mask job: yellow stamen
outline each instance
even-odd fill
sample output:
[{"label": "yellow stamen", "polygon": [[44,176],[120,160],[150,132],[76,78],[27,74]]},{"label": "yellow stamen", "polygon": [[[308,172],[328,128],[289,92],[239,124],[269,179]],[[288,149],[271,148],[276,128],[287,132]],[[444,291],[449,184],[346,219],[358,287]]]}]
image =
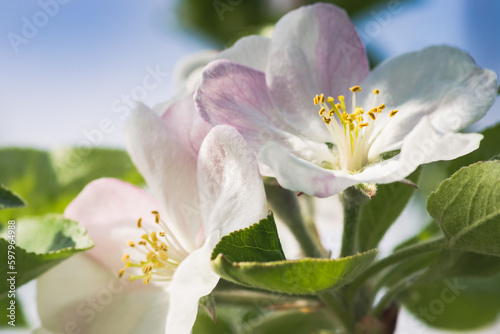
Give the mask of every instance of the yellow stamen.
[{"label": "yellow stamen", "polygon": [[333,117],[335,113],[335,110],[334,109],[330,109],[328,113],[329,118],[330,117]]},{"label": "yellow stamen", "polygon": [[137,222],[137,227],[140,228],[142,227],[142,218],[139,218]]},{"label": "yellow stamen", "polygon": [[320,97],[320,101],[321,103],[325,103],[325,101],[324,94],[321,94]]},{"label": "yellow stamen", "polygon": [[380,91],[378,89],[374,89],[373,92],[374,94],[379,95]]},{"label": "yellow stamen", "polygon": [[165,235],[165,232],[161,231],[163,232],[159,232],[159,236],[162,237],[166,236]]},{"label": "yellow stamen", "polygon": [[157,242],[158,240],[157,236],[155,231],[151,232],[151,239],[153,243]]},{"label": "yellow stamen", "polygon": [[322,107],[319,112],[319,115],[322,116],[323,116],[323,115],[325,112],[326,108],[324,107]]},{"label": "yellow stamen", "polygon": [[322,118],[324,122],[324,123],[328,125],[331,121],[331,119],[324,116],[322,117],[324,118]]},{"label": "yellow stamen", "polygon": [[141,245],[146,246],[146,241],[139,241],[138,244]]},{"label": "yellow stamen", "polygon": [[371,119],[374,120],[376,119],[375,115],[373,111],[370,111],[368,114]]},{"label": "yellow stamen", "polygon": [[149,275],[145,277],[143,281],[144,284],[147,285],[148,285],[149,282],[152,276],[150,275]]},{"label": "yellow stamen", "polygon": [[314,98],[314,105],[318,105],[319,101],[319,98],[317,94]]},{"label": "yellow stamen", "polygon": [[122,261],[123,262],[125,263],[130,257],[129,254],[125,254],[124,256],[123,254]]},{"label": "yellow stamen", "polygon": [[328,101],[331,105],[334,101],[334,98],[330,96],[327,98],[327,103]]},{"label": "yellow stamen", "polygon": [[125,268],[124,270],[123,268],[119,270],[118,277],[121,279],[123,276],[125,272]]},{"label": "yellow stamen", "polygon": [[359,86],[354,86],[350,88],[351,92],[356,93],[354,92],[359,92],[361,91],[361,87]]},{"label": "yellow stamen", "polygon": [[338,95],[338,98],[341,104],[342,109],[345,113],[346,109],[345,103],[344,98],[345,100],[344,96],[340,95],[339,97]]},{"label": "yellow stamen", "polygon": [[392,117],[397,114],[399,110],[394,110],[390,112],[389,116]]},{"label": "yellow stamen", "polygon": [[151,264],[148,263],[144,265],[143,264],[142,271],[145,274],[147,274],[152,271],[153,267]]},{"label": "yellow stamen", "polygon": [[133,247],[135,247],[135,243],[134,242],[129,240],[128,243],[127,241],[128,246]]},{"label": "yellow stamen", "polygon": [[385,109],[385,104],[383,103],[377,108],[379,113],[382,112],[383,109]]},{"label": "yellow stamen", "polygon": [[359,123],[359,128],[361,128],[365,127],[369,125],[369,123],[361,123],[360,125]]}]

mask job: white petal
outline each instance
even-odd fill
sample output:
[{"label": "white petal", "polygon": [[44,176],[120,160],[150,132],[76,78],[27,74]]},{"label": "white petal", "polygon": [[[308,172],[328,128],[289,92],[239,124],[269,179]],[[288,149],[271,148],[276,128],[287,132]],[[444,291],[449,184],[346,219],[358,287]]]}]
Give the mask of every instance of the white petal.
[{"label": "white petal", "polygon": [[197,87],[201,81],[201,73],[203,68],[212,60],[217,56],[218,52],[215,50],[203,50],[183,58],[181,60],[175,67],[174,78],[174,87],[176,91],[193,92]]},{"label": "white petal", "polygon": [[266,72],[266,80],[270,89],[273,102],[291,124],[299,131],[309,137],[321,142],[331,141],[331,137],[321,119],[315,112],[313,101],[314,95],[323,93],[335,97],[339,95],[346,95],[346,102],[350,100],[348,88],[359,84],[369,73],[368,62],[364,48],[353,26],[344,10],[332,5],[322,3],[303,7],[289,13],[279,20],[274,28],[269,55],[269,63]]},{"label": "white petal", "polygon": [[259,173],[255,155],[235,128],[223,125],[214,127],[203,142],[198,159],[198,182],[200,190],[200,205],[203,217],[206,234],[210,234],[214,231],[220,231],[222,235],[247,227],[265,217],[267,213],[266,204],[266,198],[262,180]]},{"label": "white petal", "polygon": [[220,232],[215,232],[208,237],[203,247],[192,252],[178,267],[175,272],[169,288],[171,306],[168,313],[165,333],[185,334],[189,334],[195,321],[198,310],[199,299],[211,292],[219,281],[219,276],[214,273],[210,265],[210,259],[212,251],[220,239]]},{"label": "white petal", "polygon": [[37,289],[38,311],[43,326],[46,330],[59,333],[76,332],[80,329],[82,333],[118,333],[131,334],[154,333],[162,334],[165,324],[165,315],[168,309],[168,299],[165,290],[152,286],[146,286],[139,282],[130,282],[125,279],[119,279],[112,273],[85,255],[77,254],[39,277]]},{"label": "white petal", "polygon": [[163,212],[167,214],[166,220],[176,236],[187,250],[196,249],[195,240],[201,226],[196,179],[196,157],[192,152],[191,148],[178,140],[169,132],[169,128],[164,123],[153,111],[141,104],[134,112],[128,124],[128,146],[130,154],[134,163],[144,177],[154,196],[162,204]]},{"label": "white petal", "polygon": [[109,269],[117,273],[122,266],[121,257],[131,249],[126,244],[128,240],[138,240],[142,232],[136,226],[138,218],[143,217],[146,225],[149,217],[149,223],[153,223],[153,216],[149,213],[153,210],[158,210],[158,202],[154,200],[150,194],[143,190],[120,180],[108,178],[102,178],[89,183],[71,203],[65,209],[64,216],[78,222],[88,230],[89,236],[95,241],[95,247],[85,253]]},{"label": "white petal", "polygon": [[374,145],[370,153],[372,156],[384,152],[386,148],[395,149],[400,147],[405,136],[424,116],[428,117],[433,126],[443,132],[456,132],[468,126],[483,117],[495,99],[498,88],[497,77],[494,72],[477,67],[469,55],[458,49],[443,45],[429,47],[420,51],[408,53],[388,60],[379,65],[369,76],[362,85],[363,91],[359,95],[360,105],[366,109],[372,108],[371,103],[373,95],[370,91],[375,88],[380,90],[377,104],[385,103],[387,111],[398,109],[399,113],[392,119],[391,126],[387,128]]},{"label": "white petal", "polygon": [[221,52],[215,59],[226,59],[246,66],[262,72],[266,71],[270,43],[270,39],[265,37],[255,35],[251,35],[240,39],[231,47]]}]

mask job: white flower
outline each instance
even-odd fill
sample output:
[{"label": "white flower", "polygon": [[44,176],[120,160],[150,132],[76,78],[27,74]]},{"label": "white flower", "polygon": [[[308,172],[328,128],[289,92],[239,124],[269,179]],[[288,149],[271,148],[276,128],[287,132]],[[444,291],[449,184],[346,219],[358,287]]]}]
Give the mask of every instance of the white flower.
[{"label": "white flower", "polygon": [[[205,68],[202,83],[195,95],[196,105],[202,117],[213,125],[228,124],[236,127],[259,155],[259,160],[266,165],[260,172],[275,177],[283,187],[321,197],[327,197],[359,183],[389,183],[402,180],[419,166],[433,161],[453,159],[477,149],[482,136],[474,133],[467,134],[457,133],[483,116],[496,98],[498,86],[495,72],[478,68],[466,53],[448,46],[435,46],[387,60],[370,73],[364,48],[354,28],[343,10],[329,4],[316,4],[298,9],[284,16],[276,25],[271,39],[255,36],[243,38],[219,56],[230,60],[216,60]],[[390,152],[397,155],[389,158],[383,154]]]},{"label": "white flower", "polygon": [[[161,118],[143,105],[133,114],[129,126],[129,149],[134,162],[144,177],[152,194],[121,181],[112,179],[101,179],[90,183],[66,209],[65,216],[78,221],[87,228],[96,245],[92,250],[72,258],[41,277],[38,282],[38,295],[39,312],[45,331],[64,332],[66,326],[75,326],[85,333],[189,333],[195,321],[200,297],[209,294],[220,279],[210,268],[211,252],[222,236],[257,222],[267,214],[264,188],[253,153],[236,130],[227,126],[215,127],[206,135],[209,129],[194,111],[193,102],[188,97],[171,105]],[[123,283],[129,274],[133,282]],[[123,277],[121,282],[114,278],[118,274]]]}]

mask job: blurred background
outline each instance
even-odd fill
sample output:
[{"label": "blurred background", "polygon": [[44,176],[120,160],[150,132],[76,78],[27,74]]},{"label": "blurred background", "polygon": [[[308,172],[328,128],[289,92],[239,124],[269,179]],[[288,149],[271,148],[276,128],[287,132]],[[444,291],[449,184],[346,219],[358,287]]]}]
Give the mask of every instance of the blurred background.
[{"label": "blurred background", "polygon": [[[0,147],[27,147],[48,150],[75,146],[124,148],[124,130],[127,115],[139,99],[150,106],[166,101],[175,94],[173,82],[175,65],[184,57],[197,51],[208,49],[224,49],[244,35],[266,32],[286,12],[313,1],[293,0],[214,0],[147,0],[143,1],[117,0],[42,0],[38,1],[0,1],[0,89],[3,93],[0,102]],[[480,66],[500,72],[500,0],[337,0],[332,2],[346,9],[354,22],[367,49],[372,67],[387,58],[435,44],[448,44],[461,48],[470,54]],[[449,333],[425,328],[404,311],[399,322],[397,333]],[[35,291],[32,284],[22,289],[23,298],[29,309],[28,316],[30,325],[37,326],[36,307],[33,299]],[[500,121],[500,105],[497,101],[485,118],[472,127],[477,131]],[[479,333],[499,333],[500,327],[494,326]]]}]

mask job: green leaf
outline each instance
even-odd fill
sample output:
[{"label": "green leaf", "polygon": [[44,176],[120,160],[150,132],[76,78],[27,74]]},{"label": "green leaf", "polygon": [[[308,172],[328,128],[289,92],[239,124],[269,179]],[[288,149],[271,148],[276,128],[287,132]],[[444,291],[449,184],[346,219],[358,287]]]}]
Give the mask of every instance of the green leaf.
[{"label": "green leaf", "polygon": [[[358,246],[361,251],[366,251],[377,247],[377,246],[389,228],[400,215],[415,190],[411,185],[400,183],[377,185],[377,193],[369,202],[362,207],[359,220],[358,241]],[[410,180],[416,183],[421,170],[419,169],[409,176]]]},{"label": "green leaf", "polygon": [[273,216],[271,213],[268,217],[253,225],[248,228],[233,232],[227,236],[223,237],[212,253],[211,262],[212,268],[224,279],[246,286],[291,294],[311,294],[329,288],[339,288],[349,283],[367,267],[376,257],[377,251],[373,250],[360,254],[335,260],[311,258],[306,258],[298,260],[286,261],[281,246]]},{"label": "green leaf", "polygon": [[448,241],[451,248],[493,255],[500,256],[500,161],[491,161],[483,163],[478,163],[461,169],[450,178],[444,181],[437,190],[429,196],[427,203],[427,210],[439,225]]},{"label": "green leaf", "polygon": [[230,260],[223,254],[219,254],[212,262],[212,269],[222,277],[233,282],[246,286],[290,294],[312,294],[325,289],[341,288],[353,280],[369,266],[376,256],[377,250],[372,250],[367,252],[335,260],[311,258],[306,258],[297,260],[264,262],[234,262]]},{"label": "green leaf", "polygon": [[424,322],[430,326],[452,330],[470,330],[490,324],[497,320],[500,310],[500,284],[497,284],[500,278],[498,275],[488,278],[475,278],[469,277],[465,278],[447,278],[417,287],[409,291],[402,296],[402,300],[407,309]]},{"label": "green leaf", "polygon": [[233,262],[252,261],[262,262],[271,261],[284,260],[285,256],[282,249],[273,215],[269,213],[268,217],[261,220],[257,223],[245,229],[237,231],[223,237],[213,250],[211,259],[215,260],[218,254],[224,253],[226,259]]},{"label": "green leaf", "polygon": [[7,220],[13,217],[19,218],[27,216],[43,215],[48,212],[62,213],[67,205],[83,188],[86,184],[95,179],[103,177],[111,177],[118,178],[137,185],[143,185],[142,178],[132,163],[126,152],[121,150],[94,148],[74,148],[49,152],[30,149],[4,148],[0,150],[0,182],[14,191],[22,194],[28,203],[27,207],[19,209],[8,209],[0,212],[0,223],[6,224]]},{"label": "green leaf", "polygon": [[281,333],[294,334],[315,333],[319,333],[326,330],[331,330],[333,333],[336,328],[330,317],[324,312],[310,312],[288,311],[283,312],[274,312],[262,318],[256,325],[251,327],[251,332],[261,334],[270,334]]},{"label": "green leaf", "polygon": [[[0,251],[2,255],[0,266],[0,271],[9,275],[15,276],[15,282],[17,287],[33,279],[75,253],[90,249],[94,244],[87,234],[86,230],[75,222],[56,215],[49,215],[44,217],[27,219],[21,223],[9,224],[9,226],[15,226],[15,230],[4,227],[0,241]],[[7,280],[0,281],[0,297],[4,295],[10,289]],[[12,249],[13,240],[11,230],[15,231],[15,249]],[[14,259],[8,259],[8,255],[14,255]],[[14,260],[16,263],[8,263],[8,260]],[[11,272],[15,272],[16,274],[7,274]]]},{"label": "green leaf", "polygon": [[0,209],[10,208],[21,207],[25,206],[25,201],[18,195],[14,193],[2,185],[0,183]]}]

